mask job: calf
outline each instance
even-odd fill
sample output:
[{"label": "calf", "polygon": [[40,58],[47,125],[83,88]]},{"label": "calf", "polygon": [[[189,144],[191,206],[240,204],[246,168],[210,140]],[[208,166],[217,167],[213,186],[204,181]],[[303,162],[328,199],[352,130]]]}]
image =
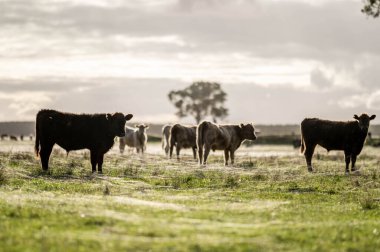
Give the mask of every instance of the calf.
[{"label": "calf", "polygon": [[48,170],[48,163],[54,144],[57,144],[68,152],[72,150],[89,149],[92,168],[92,172],[96,172],[96,166],[98,166],[98,173],[102,173],[102,167],[104,154],[113,146],[115,137],[118,136],[120,137],[125,135],[124,124],[134,116],[131,113],[125,116],[121,113],[109,114],[78,114],[64,113],[53,110],[42,110],[37,113],[36,120],[36,128],[35,151],[36,155],[40,157],[43,171]]},{"label": "calf", "polygon": [[315,118],[310,119],[308,118],[304,119],[301,124],[301,152],[304,153],[309,173],[313,171],[312,162],[311,164],[312,158],[316,145],[320,145],[328,151],[333,150],[343,150],[345,155],[346,169],[346,173],[349,173],[349,164],[351,160],[351,171],[355,171],[355,164],[357,156],[361,151],[368,131],[369,125],[371,120],[375,119],[375,114],[370,117],[366,114],[363,114],[359,117],[356,115],[353,116],[356,121],[343,122],[323,120]]},{"label": "calf", "polygon": [[255,140],[256,138],[255,130],[252,124],[228,125],[218,125],[214,123],[205,121],[198,125],[197,130],[197,144],[199,160],[199,164],[206,165],[207,160],[210,150],[224,150],[224,155],[225,165],[228,165],[229,155],[231,158],[231,164],[234,164],[234,154],[244,140]]},{"label": "calf", "polygon": [[119,145],[120,153],[124,153],[125,145],[127,145],[130,147],[135,147],[138,154],[141,151],[142,154],[146,150],[146,146],[148,137],[147,138],[146,129],[150,127],[145,125],[141,124],[140,125],[136,125],[135,128],[127,127],[125,128],[126,133],[124,137],[120,137]]},{"label": "calf", "polygon": [[193,156],[195,160],[196,158],[196,126],[187,126],[179,124],[176,124],[171,127],[170,131],[169,142],[169,147],[170,151],[169,155],[172,159],[172,155],[174,146],[176,147],[176,152],[177,158],[179,161],[180,150],[183,148],[192,148],[193,152]]},{"label": "calf", "polygon": [[170,125],[164,125],[162,128],[162,141],[161,139],[162,145],[162,150],[163,148],[167,157],[169,155],[170,143],[169,145],[170,130],[172,126]]},{"label": "calf", "polygon": [[17,137],[13,135],[10,135],[10,140],[14,141],[18,141]]}]

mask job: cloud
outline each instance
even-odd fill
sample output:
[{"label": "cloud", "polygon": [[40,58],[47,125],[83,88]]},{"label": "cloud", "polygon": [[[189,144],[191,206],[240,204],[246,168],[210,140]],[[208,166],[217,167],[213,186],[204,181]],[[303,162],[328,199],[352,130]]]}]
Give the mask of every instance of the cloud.
[{"label": "cloud", "polygon": [[326,76],[326,72],[325,74],[321,69],[317,68],[316,68],[312,70],[310,74],[310,83],[318,88],[322,88],[323,89],[328,88],[332,86],[334,81],[332,77],[330,77]]},{"label": "cloud", "polygon": [[[159,115],[164,118],[173,112],[173,108],[166,98],[167,92],[197,80],[217,81],[223,83],[229,91],[230,120],[244,120],[249,117],[264,122],[288,122],[297,121],[305,115],[326,117],[351,115],[353,110],[375,110],[378,106],[378,87],[380,56],[380,37],[378,20],[367,19],[360,11],[362,2],[358,1],[268,0],[240,0],[236,1],[218,0],[146,0],[142,1],[70,0],[3,0],[0,18],[0,90],[2,94],[0,105],[4,109],[3,118],[32,118],[33,111],[24,109],[46,106],[66,111],[81,112],[106,112],[120,110],[132,110],[143,118]],[[17,99],[16,95],[36,93],[23,99]]]},{"label": "cloud", "polygon": [[337,103],[341,108],[348,109],[352,109],[365,106],[367,104],[368,98],[368,94],[356,94],[346,97],[345,97],[337,102]]},{"label": "cloud", "polygon": [[368,111],[367,110],[375,112],[380,110],[380,90],[378,90],[371,93],[363,93],[346,96],[337,101],[337,103],[341,108],[346,109],[353,109],[357,110]]},{"label": "cloud", "polygon": [[378,90],[370,95],[368,99],[367,106],[370,110],[371,109],[375,110],[380,111],[380,90]]},{"label": "cloud", "polygon": [[22,91],[20,92],[12,93],[12,94],[0,92],[0,104],[4,104],[3,106],[3,111],[8,110],[8,115],[3,115],[2,120],[33,120],[36,113],[40,108],[48,105],[52,103],[52,99],[51,94],[44,92],[28,92]]}]

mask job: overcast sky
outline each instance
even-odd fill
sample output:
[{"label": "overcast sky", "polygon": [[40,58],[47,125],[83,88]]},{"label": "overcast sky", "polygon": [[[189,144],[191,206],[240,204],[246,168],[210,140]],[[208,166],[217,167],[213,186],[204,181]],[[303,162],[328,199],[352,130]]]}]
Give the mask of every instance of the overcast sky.
[{"label": "overcast sky", "polygon": [[[155,0],[0,0],[0,121],[23,120],[34,120],[36,112],[42,108],[52,108],[64,111],[88,113],[121,111],[135,114],[134,121],[166,122],[177,121],[174,108],[167,99],[168,91],[179,89],[199,80],[220,82],[228,95],[227,106],[231,114],[225,120],[229,122],[252,121],[256,123],[298,123],[305,117],[317,117],[341,120],[350,120],[354,114],[366,113],[379,115],[375,122],[380,123],[380,19],[367,18],[361,11],[362,0]],[[193,122],[188,118],[181,121]]]}]

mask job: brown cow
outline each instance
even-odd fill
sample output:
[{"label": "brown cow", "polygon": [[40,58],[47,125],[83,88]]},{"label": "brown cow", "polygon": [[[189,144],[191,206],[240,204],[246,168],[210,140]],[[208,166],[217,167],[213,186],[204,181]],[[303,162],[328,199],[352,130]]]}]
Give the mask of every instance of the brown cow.
[{"label": "brown cow", "polygon": [[179,124],[176,124],[171,127],[170,131],[169,142],[169,155],[172,159],[172,155],[174,146],[176,146],[176,152],[177,158],[179,161],[179,156],[181,148],[192,148],[193,152],[194,159],[196,159],[196,126],[187,126]]},{"label": "brown cow", "polygon": [[162,146],[162,150],[163,148],[167,157],[169,155],[170,143],[169,145],[170,130],[172,126],[170,125],[164,125],[162,128],[162,140],[161,138]]},{"label": "brown cow", "polygon": [[255,132],[254,126],[251,124],[229,125],[220,125],[210,122],[205,121],[198,125],[197,130],[197,144],[199,160],[199,164],[206,165],[207,160],[210,150],[224,150],[225,165],[228,165],[229,156],[231,156],[231,164],[234,164],[234,154],[244,140],[254,140],[257,138]]},{"label": "brown cow", "polygon": [[355,164],[357,156],[361,151],[368,131],[369,125],[371,120],[375,119],[375,114],[370,117],[366,114],[363,114],[359,117],[355,114],[354,117],[355,121],[342,122],[338,121],[331,121],[314,118],[309,119],[309,118],[304,119],[301,124],[301,152],[304,153],[309,173],[313,171],[312,162],[311,164],[312,158],[316,145],[320,145],[328,151],[333,150],[343,150],[345,155],[346,169],[346,174],[349,173],[349,164],[351,159],[351,171],[355,171]]},{"label": "brown cow", "polygon": [[104,154],[113,146],[115,137],[118,136],[120,137],[125,135],[125,123],[133,117],[131,113],[125,116],[121,113],[109,114],[79,114],[64,113],[53,110],[42,110],[37,113],[36,120],[35,154],[40,156],[43,171],[48,170],[48,163],[54,144],[57,144],[68,152],[72,150],[89,149],[92,168],[92,172],[96,172],[96,166],[98,166],[98,173],[102,173],[102,167]]}]

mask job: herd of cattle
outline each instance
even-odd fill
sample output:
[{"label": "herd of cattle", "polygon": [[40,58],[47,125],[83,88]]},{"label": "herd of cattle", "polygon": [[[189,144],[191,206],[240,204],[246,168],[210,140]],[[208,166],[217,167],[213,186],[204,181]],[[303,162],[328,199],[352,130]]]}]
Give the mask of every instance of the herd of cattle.
[{"label": "herd of cattle", "polygon": [[[35,154],[40,157],[43,170],[48,170],[48,162],[53,146],[57,144],[68,152],[72,150],[89,149],[92,168],[92,172],[102,173],[103,155],[110,150],[114,143],[115,137],[119,137],[119,149],[122,154],[126,145],[136,148],[137,152],[143,153],[146,149],[147,139],[146,130],[149,126],[143,124],[137,125],[133,128],[124,125],[133,117],[132,113],[125,115],[121,113],[107,114],[80,114],[64,113],[53,110],[42,110],[37,113],[36,122]],[[217,124],[207,121],[203,121],[198,125],[188,126],[179,124],[165,125],[162,129],[162,147],[167,155],[171,158],[175,147],[177,160],[179,159],[181,148],[192,148],[194,159],[198,159],[199,165],[206,165],[210,150],[224,150],[224,164],[228,165],[230,159],[230,164],[234,164],[235,152],[244,140],[256,140],[255,127],[251,124],[233,124],[227,125]],[[344,150],[346,167],[345,171],[349,174],[349,166],[351,162],[351,171],[355,171],[355,162],[363,147],[371,120],[375,119],[375,115],[362,114],[361,116],[354,115],[354,121],[343,122],[323,120],[315,118],[304,119],[301,124],[301,152],[304,154],[309,172],[313,171],[312,158],[316,144],[328,150]]]},{"label": "herd of cattle", "polygon": [[31,135],[27,137],[21,134],[18,138],[16,135],[1,134],[0,137],[1,140],[10,139],[8,140],[15,141],[19,141],[17,140],[23,141],[27,139],[28,137],[30,141],[33,139],[33,136]]}]

